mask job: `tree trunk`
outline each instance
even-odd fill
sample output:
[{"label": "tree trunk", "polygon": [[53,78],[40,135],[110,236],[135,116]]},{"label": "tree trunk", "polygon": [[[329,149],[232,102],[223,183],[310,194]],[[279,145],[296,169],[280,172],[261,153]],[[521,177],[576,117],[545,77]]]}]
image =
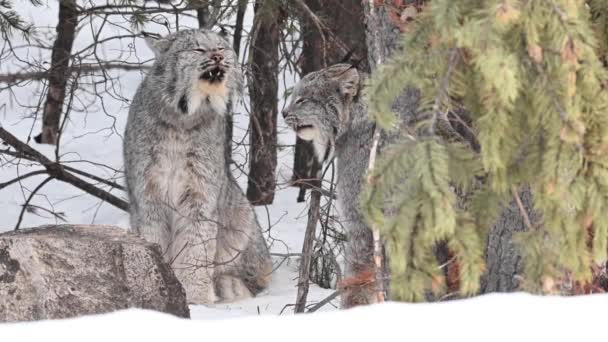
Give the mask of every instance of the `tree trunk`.
[{"label": "tree trunk", "polygon": [[196,0],[195,1],[191,1],[191,5],[196,9],[199,28],[210,29],[218,23],[222,0]]},{"label": "tree trunk", "polygon": [[237,56],[240,56],[240,52],[241,40],[243,28],[244,16],[247,8],[248,0],[238,0],[237,5],[237,12],[234,32],[233,37],[233,48]]},{"label": "tree trunk", "polygon": [[[244,17],[247,8],[248,2],[247,0],[238,0],[237,7],[237,13],[235,27],[233,34],[233,48],[237,57],[237,63],[240,63],[240,51]],[[225,124],[226,134],[225,156],[227,165],[230,165],[232,161],[232,148],[233,126],[234,125],[233,118],[233,114],[234,104],[231,99],[228,107]]]},{"label": "tree trunk", "polygon": [[249,164],[250,168],[247,192],[247,197],[253,205],[264,205],[273,203],[276,181],[277,151],[278,77],[279,58],[278,51],[280,40],[280,28],[285,14],[278,1],[262,0],[256,0],[252,38],[249,54],[251,71],[251,79],[249,83],[249,88],[251,103]]},{"label": "tree trunk", "polygon": [[[503,209],[497,221],[491,229],[488,238],[486,250],[486,274],[482,277],[481,288],[481,293],[500,292],[508,292],[516,290],[519,285],[518,275],[522,273],[523,267],[521,252],[517,249],[512,238],[514,233],[526,230],[526,226],[523,216],[514,199],[513,199],[509,205]],[[527,189],[520,192],[519,195],[526,212],[533,224],[538,220],[530,209],[533,205],[531,192]]]},{"label": "tree trunk", "polygon": [[[299,9],[299,19],[302,30],[303,42],[302,55],[300,56],[301,76],[339,62],[357,62],[359,69],[368,72],[369,66],[367,59],[367,47],[365,43],[365,31],[363,23],[363,10],[361,0],[304,0],[299,3],[306,6],[315,17],[304,8]],[[297,137],[296,141],[292,181],[293,185],[300,188],[298,202],[304,202],[306,189],[311,187],[310,181],[315,178],[321,166],[315,157],[312,143],[301,139]]]},{"label": "tree trunk", "polygon": [[78,12],[74,0],[63,0],[59,2],[58,24],[56,28],[57,36],[53,46],[51,61],[51,66],[49,71],[47,100],[44,106],[42,132],[34,140],[39,143],[55,145],[57,143],[60,121],[65,95],[65,91],[69,74],[68,70],[70,61],[72,47],[75,35],[76,26],[78,22]]}]

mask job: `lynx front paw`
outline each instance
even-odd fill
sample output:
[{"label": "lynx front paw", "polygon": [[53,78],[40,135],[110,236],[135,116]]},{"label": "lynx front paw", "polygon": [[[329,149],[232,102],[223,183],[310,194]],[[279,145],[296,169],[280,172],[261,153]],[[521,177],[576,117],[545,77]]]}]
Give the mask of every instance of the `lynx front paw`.
[{"label": "lynx front paw", "polygon": [[224,275],[219,277],[216,281],[216,292],[218,297],[219,302],[232,302],[252,297],[251,293],[242,280],[238,278],[233,276]]},{"label": "lynx front paw", "polygon": [[204,285],[206,286],[200,286],[192,288],[185,287],[187,299],[188,304],[203,305],[210,305],[216,303],[219,299],[216,295],[213,286]]}]

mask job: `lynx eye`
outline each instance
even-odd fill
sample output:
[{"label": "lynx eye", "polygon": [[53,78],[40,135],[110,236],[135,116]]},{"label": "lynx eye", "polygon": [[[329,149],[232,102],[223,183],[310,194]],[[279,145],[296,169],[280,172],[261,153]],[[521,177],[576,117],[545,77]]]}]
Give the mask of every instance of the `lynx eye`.
[{"label": "lynx eye", "polygon": [[200,52],[202,53],[206,53],[207,51],[203,49],[199,48],[195,49],[192,50],[194,51]]},{"label": "lynx eye", "polygon": [[300,99],[296,100],[295,104],[300,104],[306,101],[305,100],[304,98],[298,98]]}]

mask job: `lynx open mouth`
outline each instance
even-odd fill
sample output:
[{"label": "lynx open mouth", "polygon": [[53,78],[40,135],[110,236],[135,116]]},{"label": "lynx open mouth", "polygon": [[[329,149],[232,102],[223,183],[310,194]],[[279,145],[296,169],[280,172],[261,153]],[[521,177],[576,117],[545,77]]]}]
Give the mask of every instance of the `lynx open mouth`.
[{"label": "lynx open mouth", "polygon": [[312,125],[299,125],[296,127],[296,131],[297,131],[304,129],[308,129],[316,127]]},{"label": "lynx open mouth", "polygon": [[207,81],[211,83],[220,82],[224,80],[225,75],[225,71],[222,67],[218,66],[216,66],[216,67],[208,69],[199,76],[199,79]]},{"label": "lynx open mouth", "polygon": [[305,130],[312,129],[315,127],[312,125],[299,125],[296,127],[296,131],[299,132]]}]

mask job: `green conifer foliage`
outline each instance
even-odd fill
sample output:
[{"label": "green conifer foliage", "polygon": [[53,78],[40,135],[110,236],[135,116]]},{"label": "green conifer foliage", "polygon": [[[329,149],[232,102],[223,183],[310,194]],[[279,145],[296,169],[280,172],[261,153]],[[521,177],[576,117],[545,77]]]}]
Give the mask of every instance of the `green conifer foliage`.
[{"label": "green conifer foliage", "polygon": [[[363,194],[362,207],[370,223],[379,226],[388,246],[391,271],[391,290],[395,300],[421,301],[428,289],[436,290],[442,275],[432,253],[437,242],[446,241],[459,263],[461,295],[476,294],[484,267],[483,259],[487,232],[503,206],[525,186],[530,188],[534,197],[534,208],[541,220],[517,237],[525,258],[524,287],[532,291],[549,290],[546,286],[568,271],[576,281],[590,281],[592,264],[606,260],[608,247],[608,76],[607,70],[608,0],[431,0],[403,35],[402,51],[374,74],[367,92],[372,117],[383,129],[390,130],[397,126],[397,118],[390,110],[391,103],[407,85],[421,90],[420,111],[425,118],[416,129],[418,133],[386,149],[374,173],[373,183]],[[477,154],[459,140],[440,138],[437,133],[449,113],[465,109],[482,150]],[[455,188],[467,194],[465,203],[453,194]]]}]

